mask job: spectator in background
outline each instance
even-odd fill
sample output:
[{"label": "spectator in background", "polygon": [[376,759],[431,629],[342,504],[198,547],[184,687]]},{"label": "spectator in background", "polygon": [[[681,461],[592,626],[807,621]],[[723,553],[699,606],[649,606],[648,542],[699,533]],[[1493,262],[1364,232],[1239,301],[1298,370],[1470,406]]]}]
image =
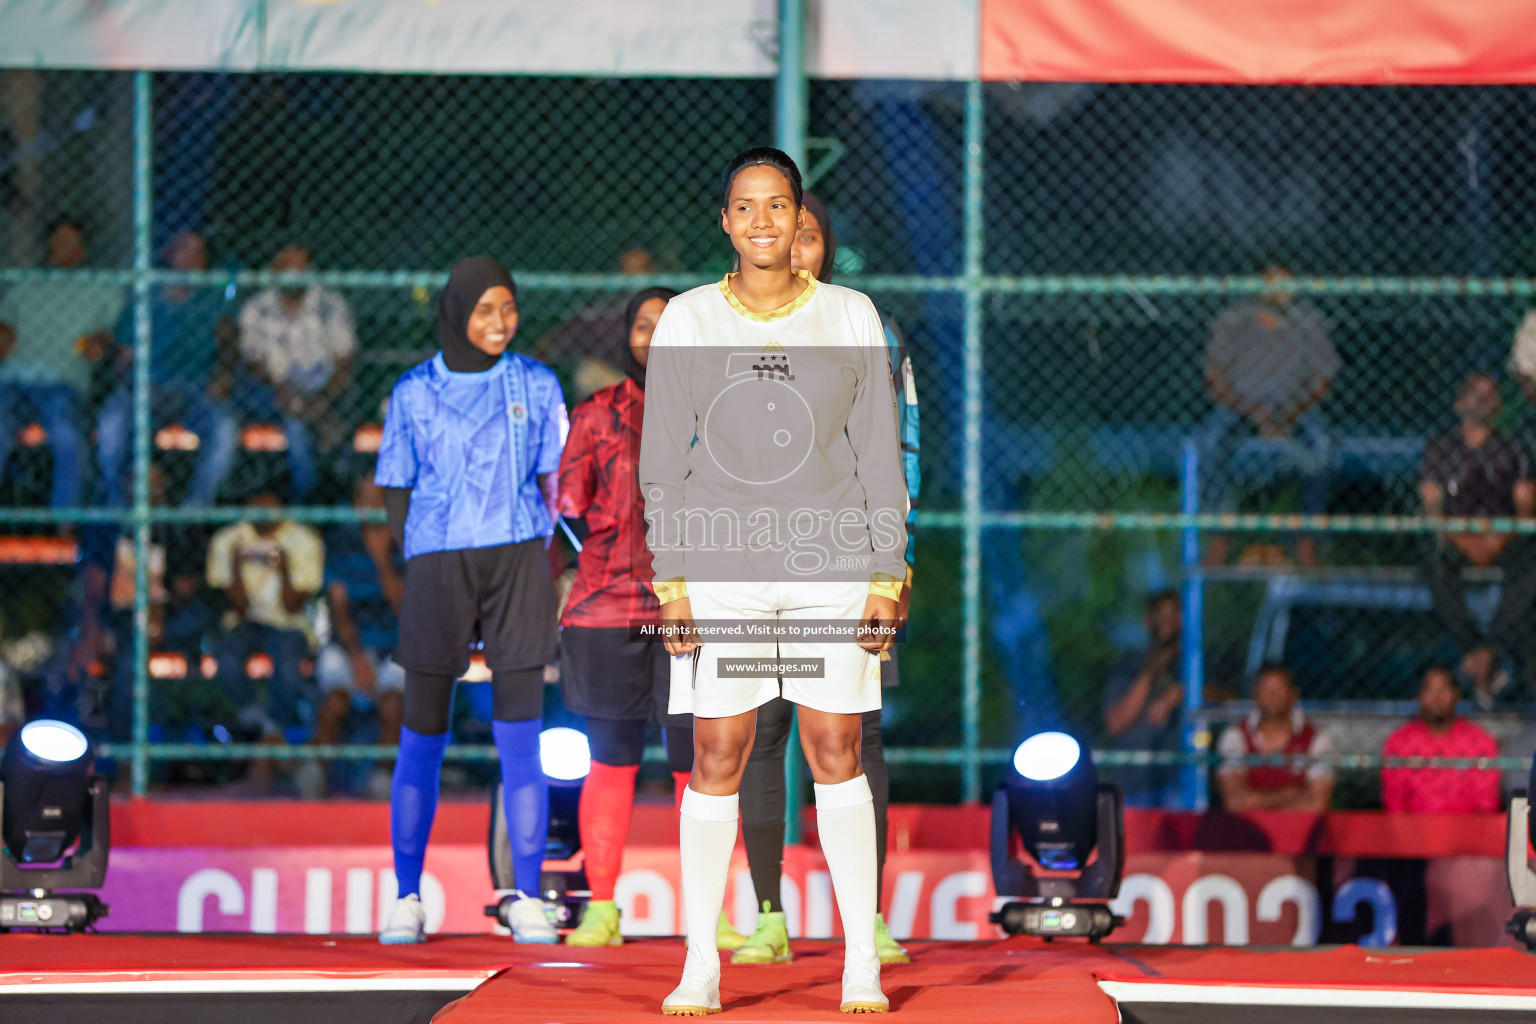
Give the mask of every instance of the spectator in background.
[{"label": "spectator in background", "polygon": [[[149,642],[151,652],[170,652],[182,655],[188,664],[188,677],[173,687],[160,682],[153,689],[152,721],[163,725],[180,724],[187,721],[205,722],[214,717],[224,701],[202,692],[197,680],[203,639],[214,627],[215,617],[198,592],[207,534],[201,525],[163,523],[152,526],[149,553]],[[117,670],[108,706],[109,730],[114,739],[128,739],[131,731],[133,664],[133,609],[136,586],[136,550],[131,532],[113,526],[112,562],[107,597],[117,656]],[[150,502],[157,507],[166,504],[164,474],[159,466],[150,467]]]},{"label": "spectator in background", "polygon": [[[163,285],[150,294],[151,361],[151,414],[154,430],[175,423],[196,435],[198,456],[193,478],[185,500],[188,505],[211,505],[233,463],[238,441],[236,425],[225,403],[230,393],[237,330],[232,309],[222,290],[179,285]],[[97,425],[98,453],[106,502],[112,505],[126,505],[129,492],[127,468],[132,450],[133,398],[131,385],[118,388],[103,408]],[[166,249],[166,261],[174,270],[207,271],[209,264],[205,239],[198,233],[189,231],[178,234]],[[134,307],[128,304],[118,322],[116,336],[119,347],[131,360],[135,337]]]},{"label": "spectator in background", "polygon": [[1536,309],[1526,313],[1516,331],[1507,367],[1514,376],[1522,392],[1530,402],[1536,403]]},{"label": "spectator in background", "polygon": [[[214,534],[207,551],[207,584],[226,593],[230,607],[224,622],[225,632],[216,649],[220,680],[241,711],[242,723],[259,729],[264,739],[281,740],[284,727],[295,723],[302,692],[301,662],[313,649],[313,635],[304,611],[321,589],[325,552],[320,534],[304,524],[271,519],[233,523]],[[262,652],[273,662],[265,707],[258,705],[247,669],[248,659]],[[268,488],[248,502],[252,509],[267,510],[281,508],[282,501],[274,489]]]},{"label": "spectator in background", "polygon": [[[343,742],[342,730],[355,702],[371,702],[378,709],[380,745],[398,744],[403,713],[404,670],[390,659],[398,634],[398,616],[403,598],[405,561],[384,523],[341,524],[332,533],[327,547],[325,587],[333,638],[319,653],[316,676],[324,695],[315,726],[314,742],[321,745]],[[360,510],[384,511],[383,490],[368,477],[357,480],[353,505]],[[391,775],[381,768],[369,782],[370,791],[381,798],[388,798]]]},{"label": "spectator in background", "polygon": [[[203,724],[215,720],[223,709],[223,699],[206,691],[198,673],[202,642],[216,620],[199,593],[207,535],[203,525],[158,523],[151,526],[147,578],[149,653],[173,653],[183,657],[188,673],[183,679],[158,678],[151,690],[151,722],[171,729],[192,722]],[[99,704],[108,734],[115,742],[131,739],[134,669],[133,607],[136,590],[136,550],[132,533],[116,523],[82,523],[77,532],[79,556],[79,630],[71,654],[73,671],[87,672],[93,662],[111,668],[110,686]],[[165,506],[164,476],[160,466],[149,467],[149,496],[152,507]]]},{"label": "spectator in background", "polygon": [[[1335,776],[1330,765],[1317,759],[1333,754],[1330,739],[1309,722],[1298,705],[1299,692],[1290,669],[1278,664],[1262,667],[1253,682],[1254,709],[1247,719],[1224,730],[1217,748],[1223,760],[1217,779],[1226,809],[1233,812],[1264,811],[1302,811],[1319,814],[1329,808]],[[1284,764],[1245,764],[1241,759],[1253,755],[1286,755],[1290,759]]]},{"label": "spectator in background", "polygon": [[[1147,597],[1145,618],[1149,647],[1127,653],[1113,670],[1106,686],[1104,717],[1105,730],[1118,749],[1169,753],[1180,749],[1181,711],[1185,688],[1179,677],[1182,629],[1182,611],[1177,592],[1165,589]],[[1174,765],[1150,765],[1117,767],[1113,775],[1125,794],[1126,805],[1145,807],[1168,806],[1173,795],[1169,790],[1178,773]]]},{"label": "spectator in background", "polygon": [[4,663],[0,661],[0,748],[6,744],[15,730],[25,723],[25,706],[18,676]]},{"label": "spectator in background", "polygon": [[[1462,695],[1454,673],[1448,667],[1433,666],[1423,674],[1418,693],[1419,716],[1394,732],[1384,743],[1383,757],[1499,757],[1498,742],[1487,731],[1457,714],[1457,705]],[[1387,812],[1461,814],[1488,813],[1500,811],[1500,776],[1497,769],[1384,767],[1381,772],[1383,807]]]},{"label": "spectator in background", "polygon": [[[544,334],[537,343],[533,353],[536,358],[569,377],[572,408],[603,388],[616,384],[625,379],[628,351],[622,340],[627,338],[626,309],[628,295],[616,292],[596,301],[577,312],[573,317]],[[652,276],[658,273],[651,251],[637,246],[620,253],[617,266],[619,273],[628,276]]]},{"label": "spectator in background", "polygon": [[[1471,685],[1474,697],[1486,707],[1509,681],[1513,663],[1524,660],[1527,673],[1532,671],[1528,639],[1530,614],[1536,601],[1536,543],[1528,536],[1499,533],[1444,533],[1434,536],[1424,570],[1437,614],[1462,652],[1460,672]],[[1426,517],[1467,516],[1530,517],[1536,510],[1536,484],[1532,481],[1529,455],[1521,444],[1493,428],[1503,408],[1497,382],[1485,373],[1468,376],[1454,403],[1459,422],[1455,429],[1428,442],[1422,464],[1420,492]],[[1462,573],[1467,567],[1495,567],[1504,571],[1499,603],[1486,634],[1468,609]]]},{"label": "spectator in background", "polygon": [[[1199,437],[1199,492],[1201,512],[1234,511],[1230,474],[1232,457],[1242,436],[1254,435],[1272,441],[1286,441],[1285,456],[1303,478],[1302,511],[1309,514],[1325,511],[1333,459],[1333,440],[1316,406],[1326,395],[1341,364],[1322,316],[1310,303],[1294,298],[1294,277],[1285,267],[1273,263],[1264,269],[1265,293],[1234,305],[1217,319],[1205,354],[1204,377],[1216,407]],[[1316,544],[1312,538],[1302,538],[1297,553],[1302,564],[1317,564]],[[1216,562],[1226,561],[1227,538],[1218,535],[1213,537],[1209,557]]]},{"label": "spectator in background", "polygon": [[[104,356],[123,303],[123,291],[116,285],[76,280],[72,276],[28,283],[11,289],[0,302],[0,474],[4,469],[23,416],[35,417],[45,431],[54,462],[50,504],[56,508],[79,505],[85,473],[85,439],[79,424],[83,405],[91,393],[92,365]],[[66,218],[58,221],[50,233],[45,267],[56,270],[79,269],[89,256],[80,222]]]},{"label": "spectator in background", "polygon": [[[257,419],[282,423],[295,490],[300,499],[309,495],[319,478],[312,431],[319,431],[324,448],[339,443],[342,425],[336,417],[334,403],[351,381],[356,339],[352,312],[342,295],[316,285],[293,283],[260,292],[246,303],[239,315],[239,351],[249,373],[234,396],[245,414]],[[290,244],[277,253],[270,268],[276,272],[302,273],[312,269],[311,253],[304,245]]]}]

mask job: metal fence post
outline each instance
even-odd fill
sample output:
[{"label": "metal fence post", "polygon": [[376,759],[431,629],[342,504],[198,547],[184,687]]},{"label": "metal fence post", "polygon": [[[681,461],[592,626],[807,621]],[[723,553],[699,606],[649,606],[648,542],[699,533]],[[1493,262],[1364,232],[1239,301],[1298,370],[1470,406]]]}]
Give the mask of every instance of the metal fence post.
[{"label": "metal fence post", "polygon": [[149,648],[150,447],[150,305],[152,178],[152,73],[140,70],[134,73],[134,261],[133,466],[135,581],[133,612],[134,635],[133,644],[132,792],[136,797],[146,794],[148,782]]},{"label": "metal fence post", "polygon": [[983,393],[982,322],[983,284],[984,95],[981,81],[967,82],[964,127],[964,325],[963,356],[964,378],[963,420],[962,689],[963,760],[962,765],[962,800],[973,803],[981,798],[980,757],[980,672],[981,644],[980,627],[982,482],[981,477],[981,432]]},{"label": "metal fence post", "polygon": [[[807,89],[805,54],[805,0],[780,0],[778,35],[779,42],[775,102],[775,138],[777,146],[803,169],[806,161]],[[792,844],[801,842],[804,801],[804,771],[799,742],[798,715],[792,718],[784,766],[786,789],[785,819],[786,823],[785,842]]]},{"label": "metal fence post", "polygon": [[805,46],[805,0],[779,0],[778,63],[775,102],[775,137],[777,147],[787,154],[804,170],[806,161],[807,107],[807,88]]}]

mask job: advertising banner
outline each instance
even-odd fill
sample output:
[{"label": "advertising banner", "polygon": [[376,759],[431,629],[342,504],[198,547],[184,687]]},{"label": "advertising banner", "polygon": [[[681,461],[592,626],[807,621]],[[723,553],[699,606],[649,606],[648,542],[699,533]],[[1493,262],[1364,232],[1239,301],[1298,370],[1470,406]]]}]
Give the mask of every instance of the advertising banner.
[{"label": "advertising banner", "polygon": [[[1043,82],[1144,82],[1366,84],[1478,84],[1530,82],[1536,67],[1536,32],[1531,31],[1528,3],[1459,3],[1454,0],[1111,0],[810,0],[805,20],[808,73],[817,78]],[[498,0],[0,0],[0,67],[253,71],[333,70],[390,73],[718,77],[769,77],[777,70],[777,4],[772,0],[564,0],[556,4]]]},{"label": "advertising banner", "polygon": [[[1114,909],[1128,919],[1113,941],[1234,945],[1297,945],[1352,941],[1367,945],[1433,942],[1477,947],[1505,943],[1501,927],[1511,912],[1500,860],[1490,857],[1348,860],[1269,853],[1133,853]],[[130,847],[114,850],[104,897],[112,909],[101,930],[361,934],[376,932],[396,893],[390,853],[386,845],[306,846],[270,847]],[[912,938],[986,939],[1000,934],[986,917],[997,904],[985,851],[893,850],[885,871],[884,911],[893,935]],[[483,911],[499,897],[491,888],[485,846],[460,843],[429,847],[422,890],[429,932],[488,933],[499,928]],[[629,849],[616,893],[627,935],[673,935],[681,928],[680,875],[676,847],[642,846]],[[791,935],[833,938],[841,933],[827,867],[816,847],[793,846],[786,849],[783,897]],[[757,910],[744,856],[738,849],[726,897],[727,912],[739,929],[750,932]]]},{"label": "advertising banner", "polygon": [[[136,0],[0,0],[0,66],[223,71],[356,71],[394,73],[768,78],[777,72],[777,10],[775,0],[625,0],[563,0],[559,3],[511,3],[501,0]],[[950,80],[974,78],[978,68],[978,0],[813,0],[807,18],[806,64],[814,77]]]}]

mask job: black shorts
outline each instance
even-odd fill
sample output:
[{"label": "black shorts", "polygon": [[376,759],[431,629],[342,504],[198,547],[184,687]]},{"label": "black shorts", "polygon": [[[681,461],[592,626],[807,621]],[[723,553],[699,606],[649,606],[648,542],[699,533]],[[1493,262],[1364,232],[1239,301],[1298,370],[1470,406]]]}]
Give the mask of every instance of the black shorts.
[{"label": "black shorts", "polygon": [[631,641],[628,627],[590,627],[568,626],[560,631],[561,691],[566,708],[584,716],[611,720],[653,722],[668,728],[692,728],[691,716],[666,714],[670,685],[670,661],[661,640]]},{"label": "black shorts", "polygon": [[468,666],[471,643],[477,638],[483,642],[486,663],[494,672],[536,668],[552,663],[556,656],[556,626],[554,593],[543,539],[535,539],[516,544],[417,555],[408,562],[394,661],[407,670],[424,674],[460,676]]},{"label": "black shorts", "polygon": [[891,688],[899,685],[899,669],[897,647],[893,644],[888,652],[890,657],[881,661],[881,682],[882,688]]}]

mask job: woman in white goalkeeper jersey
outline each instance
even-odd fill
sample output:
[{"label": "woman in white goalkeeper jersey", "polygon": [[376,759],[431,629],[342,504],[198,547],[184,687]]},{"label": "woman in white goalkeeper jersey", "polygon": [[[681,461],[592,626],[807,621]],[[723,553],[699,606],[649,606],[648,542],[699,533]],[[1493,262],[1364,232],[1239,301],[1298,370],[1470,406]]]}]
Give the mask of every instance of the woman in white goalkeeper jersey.
[{"label": "woman in white goalkeeper jersey", "polygon": [[801,178],[793,160],[775,149],[757,148],[737,154],[725,172],[721,224],[739,258],[739,271],[671,300],[657,325],[651,347],[639,469],[662,621],[673,660],[671,712],[695,714],[695,762],[681,808],[680,838],[688,949],[681,985],[662,1003],[667,1015],[702,1015],[719,1010],[720,962],[714,939],[737,829],[739,785],[754,735],[756,709],[779,694],[796,703],[806,755],[815,783],[818,829],[847,938],[841,1010],[882,1013],[889,1005],[881,991],[874,937],[876,856],[873,806],[859,758],[861,715],[880,706],[879,652],[890,646],[905,563],[907,501],[886,340],[880,319],[868,297],[791,270],[791,247],[803,217]]}]

